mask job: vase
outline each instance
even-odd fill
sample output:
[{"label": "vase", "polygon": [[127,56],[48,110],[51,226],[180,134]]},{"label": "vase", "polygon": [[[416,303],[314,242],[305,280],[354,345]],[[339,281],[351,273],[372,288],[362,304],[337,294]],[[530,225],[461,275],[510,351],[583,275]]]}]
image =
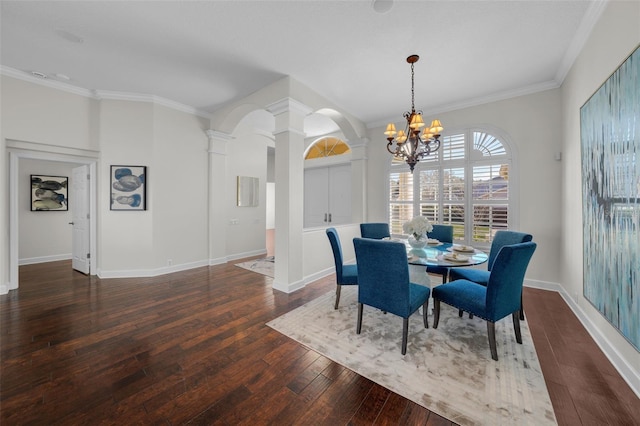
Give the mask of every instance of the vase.
[{"label": "vase", "polygon": [[408,242],[411,247],[415,249],[420,249],[424,248],[427,244],[428,240],[427,236],[423,234],[417,238],[412,234],[408,236]]}]

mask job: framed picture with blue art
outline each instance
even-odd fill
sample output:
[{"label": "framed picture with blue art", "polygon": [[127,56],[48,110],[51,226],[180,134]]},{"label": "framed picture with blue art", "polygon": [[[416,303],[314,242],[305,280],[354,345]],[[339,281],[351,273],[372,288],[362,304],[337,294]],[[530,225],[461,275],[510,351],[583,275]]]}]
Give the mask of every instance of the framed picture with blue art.
[{"label": "framed picture with blue art", "polygon": [[640,351],[640,46],[634,51],[597,90],[580,109],[580,124],[582,175],[583,217],[583,295],[636,350]]},{"label": "framed picture with blue art", "polygon": [[124,166],[112,165],[110,169],[110,191],[111,195],[110,210],[127,211],[141,211],[146,210],[146,188],[148,183],[146,166]]},{"label": "framed picture with blue art", "polygon": [[30,175],[31,185],[31,211],[68,211],[68,177],[44,175]]}]

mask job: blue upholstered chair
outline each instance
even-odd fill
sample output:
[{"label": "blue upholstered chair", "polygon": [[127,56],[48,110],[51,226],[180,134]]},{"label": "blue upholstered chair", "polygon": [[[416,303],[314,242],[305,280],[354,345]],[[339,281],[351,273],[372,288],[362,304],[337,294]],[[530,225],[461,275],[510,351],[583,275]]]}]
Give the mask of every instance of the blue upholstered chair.
[{"label": "blue upholstered chair", "polygon": [[[487,270],[476,269],[472,268],[452,268],[450,271],[450,280],[465,279],[486,286],[495,260],[498,253],[503,246],[532,241],[532,235],[530,234],[514,231],[504,230],[500,230],[496,232],[491,245],[487,266]],[[524,321],[524,311],[522,306],[520,312],[520,319]],[[462,316],[462,310],[458,314]]]},{"label": "blue upholstered chair", "polygon": [[338,309],[341,290],[341,285],[358,285],[358,276],[357,265],[353,264],[344,264],[342,250],[340,240],[337,232],[335,228],[328,228],[326,232],[332,247],[335,265],[336,275],[336,299],[334,309]]},{"label": "blue upholstered chair", "polygon": [[[431,232],[427,233],[427,237],[432,239],[436,239],[444,243],[453,243],[453,234],[454,228],[450,225],[442,225],[434,224]],[[427,266],[426,271],[428,273],[442,275],[442,284],[446,283],[449,273],[450,268],[446,267],[436,266]]]},{"label": "blue upholstered chair", "polygon": [[353,238],[354,245],[358,267],[358,305],[357,334],[360,334],[362,325],[363,306],[367,305],[398,316],[403,317],[402,345],[401,352],[406,355],[408,327],[409,317],[422,306],[423,310],[423,321],[425,328],[428,328],[427,315],[427,305],[431,288],[410,282],[406,248],[403,243],[363,238]]},{"label": "blue upholstered chair", "polygon": [[433,288],[434,310],[434,329],[438,326],[440,314],[440,301],[479,317],[487,321],[487,329],[492,359],[498,360],[495,333],[495,322],[511,314],[517,343],[522,343],[519,314],[524,277],[530,260],[537,246],[535,242],[527,242],[503,246],[495,258],[486,287],[468,280],[460,279]]},{"label": "blue upholstered chair", "polygon": [[361,223],[360,226],[361,234],[362,238],[381,239],[390,237],[390,232],[388,223]]}]

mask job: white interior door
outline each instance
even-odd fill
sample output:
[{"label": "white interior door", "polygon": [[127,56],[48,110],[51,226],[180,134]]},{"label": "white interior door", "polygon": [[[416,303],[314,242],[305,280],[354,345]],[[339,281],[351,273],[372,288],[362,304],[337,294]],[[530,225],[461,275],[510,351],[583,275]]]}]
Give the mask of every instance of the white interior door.
[{"label": "white interior door", "polygon": [[351,164],[347,164],[330,167],[329,172],[329,203],[330,221],[332,225],[346,224],[352,222],[352,205],[351,182]]},{"label": "white interior door", "polygon": [[328,195],[328,168],[313,168],[311,169],[306,169],[304,175],[304,228],[326,226],[329,224]]},{"label": "white interior door", "polygon": [[74,168],[72,171],[72,175],[70,205],[72,213],[72,268],[84,274],[89,274],[90,268],[90,232],[89,225],[90,221],[89,214],[90,186],[89,188],[89,167],[85,165]]}]

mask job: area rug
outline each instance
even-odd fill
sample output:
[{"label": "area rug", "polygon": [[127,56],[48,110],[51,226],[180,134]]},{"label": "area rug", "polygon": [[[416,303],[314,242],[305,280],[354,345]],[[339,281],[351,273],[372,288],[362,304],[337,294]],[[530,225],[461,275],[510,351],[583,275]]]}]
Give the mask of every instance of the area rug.
[{"label": "area rug", "polygon": [[270,256],[265,258],[257,259],[251,261],[243,262],[234,265],[254,272],[255,272],[274,278],[274,264],[275,260],[274,256]]},{"label": "area rug", "polygon": [[492,361],[487,337],[486,322],[477,318],[459,317],[457,310],[443,304],[438,329],[432,329],[433,316],[429,315],[429,330],[423,327],[421,314],[416,313],[410,319],[407,354],[401,355],[402,318],[364,306],[362,334],[356,335],[357,303],[357,288],[343,285],[339,310],[333,310],[335,292],[330,292],[268,323],[270,327],[340,364],[408,399],[460,425],[556,425],[556,419],[526,321],[521,322],[523,345],[516,344],[511,317],[496,323],[496,333],[499,361]]}]

